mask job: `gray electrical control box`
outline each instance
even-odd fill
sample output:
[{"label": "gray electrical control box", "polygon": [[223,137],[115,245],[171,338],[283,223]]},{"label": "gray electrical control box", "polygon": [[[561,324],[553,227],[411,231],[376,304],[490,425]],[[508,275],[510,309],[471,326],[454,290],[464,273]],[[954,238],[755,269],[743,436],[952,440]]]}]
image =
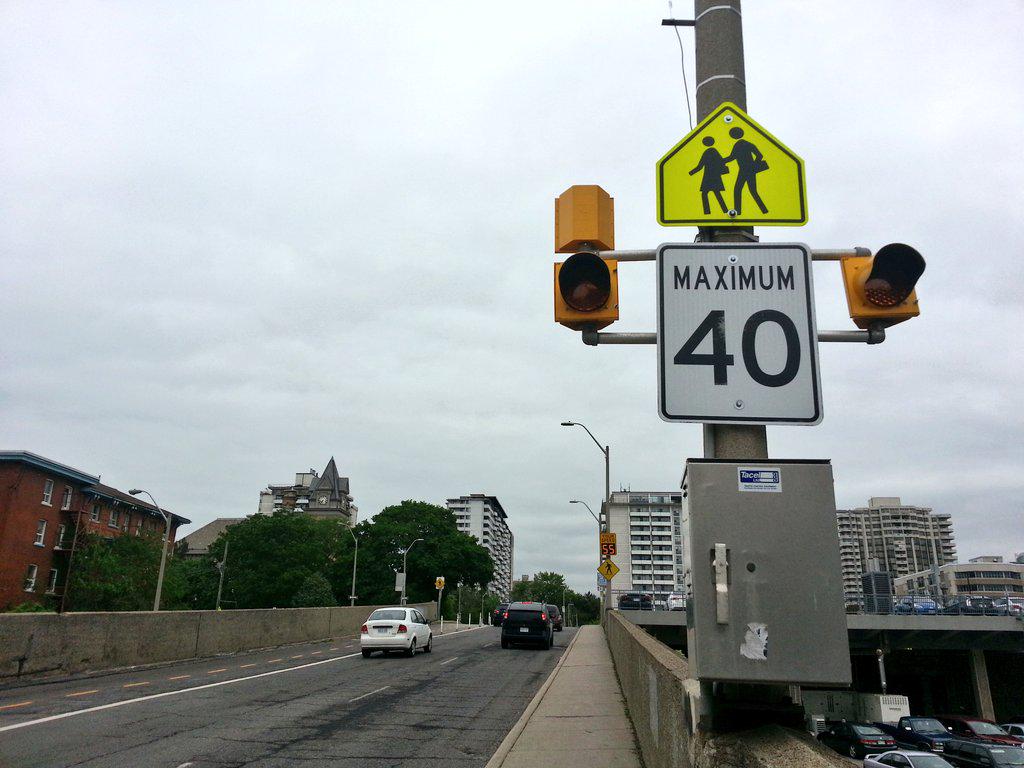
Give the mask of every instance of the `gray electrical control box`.
[{"label": "gray electrical control box", "polygon": [[852,682],[837,533],[832,470],[829,461],[736,461],[689,459],[683,478],[683,505],[690,559],[692,594],[688,609],[688,656],[693,677],[705,680],[846,686]]}]

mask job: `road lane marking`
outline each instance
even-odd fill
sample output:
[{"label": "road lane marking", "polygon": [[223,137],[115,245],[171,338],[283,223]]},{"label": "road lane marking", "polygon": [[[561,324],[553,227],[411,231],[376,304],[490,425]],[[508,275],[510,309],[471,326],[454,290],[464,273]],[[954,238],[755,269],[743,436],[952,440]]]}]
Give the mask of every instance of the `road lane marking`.
[{"label": "road lane marking", "polygon": [[227,671],[227,668],[220,668],[216,669],[207,671],[207,674],[214,674],[222,672]]},{"label": "road lane marking", "polygon": [[274,663],[283,661],[283,658],[275,658],[277,659],[272,659],[267,661],[267,663]]},{"label": "road lane marking", "polygon": [[353,703],[390,688],[392,686],[384,686],[375,690],[349,700],[349,703]]},{"label": "road lane marking", "polygon": [[32,699],[27,701],[25,701],[4,705],[0,705],[0,710],[10,709],[17,708],[29,705],[33,703]]},{"label": "road lane marking", "polygon": [[294,655],[289,658],[293,659],[297,659],[305,657],[304,656],[304,654],[297,654],[299,655]]},{"label": "road lane marking", "polygon": [[247,663],[249,664],[244,664],[239,667],[240,668],[247,668],[251,667],[256,666],[256,663]]},{"label": "road lane marking", "polygon": [[167,678],[169,680],[176,680],[189,678],[192,676],[187,674],[183,674],[183,675],[172,676]]},{"label": "road lane marking", "polygon": [[440,663],[440,665],[444,665],[452,662],[458,659],[460,657],[454,657]]},{"label": "road lane marking", "polygon": [[81,691],[68,694],[64,697],[74,697],[94,694],[94,693],[98,692],[98,689],[93,689],[91,690]]},{"label": "road lane marking", "polygon": [[[357,652],[307,663],[237,678],[233,678],[171,691],[167,691],[109,703],[44,717],[4,726],[0,726],[0,733],[96,712],[128,705],[232,684],[325,664],[361,656],[361,652]],[[475,629],[462,631],[475,631]]]},{"label": "road lane marking", "polygon": [[323,651],[314,651],[309,655],[318,655],[323,653]]},{"label": "road lane marking", "polygon": [[340,650],[336,647],[331,647],[327,650],[334,651]]},{"label": "road lane marking", "polygon": [[134,687],[147,686],[151,683],[147,681],[143,681],[139,682],[130,683],[122,685],[123,688],[130,688]]}]

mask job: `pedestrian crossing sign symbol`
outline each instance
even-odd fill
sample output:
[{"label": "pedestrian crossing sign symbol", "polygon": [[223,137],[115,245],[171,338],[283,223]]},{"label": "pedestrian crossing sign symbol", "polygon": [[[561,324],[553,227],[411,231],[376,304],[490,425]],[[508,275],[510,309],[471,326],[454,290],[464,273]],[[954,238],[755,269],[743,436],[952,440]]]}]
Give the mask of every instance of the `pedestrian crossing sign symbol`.
[{"label": "pedestrian crossing sign symbol", "polygon": [[808,222],[804,164],[801,159],[736,105],[727,102],[722,104],[657,162],[657,213],[659,223],[665,226],[752,225],[802,226]]},{"label": "pedestrian crossing sign symbol", "polygon": [[616,566],[614,562],[609,559],[602,562],[602,564],[597,569],[599,574],[609,581],[613,579],[620,569]]}]

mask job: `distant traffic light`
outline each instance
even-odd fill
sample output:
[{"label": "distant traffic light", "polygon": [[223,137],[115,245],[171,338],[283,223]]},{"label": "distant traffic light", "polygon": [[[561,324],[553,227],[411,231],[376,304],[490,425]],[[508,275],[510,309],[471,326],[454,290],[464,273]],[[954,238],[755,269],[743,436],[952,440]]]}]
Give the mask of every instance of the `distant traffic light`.
[{"label": "distant traffic light", "polygon": [[556,321],[574,330],[599,330],[619,319],[617,260],[603,259],[593,252],[579,252],[571,256],[563,263],[554,263],[554,305]]},{"label": "distant traffic light", "polygon": [[617,261],[597,256],[599,250],[614,250],[614,200],[598,185],[573,185],[555,200],[555,252],[573,254],[564,263],[554,263],[554,312],[556,321],[574,330],[598,330],[619,319]]},{"label": "distant traffic light", "polygon": [[895,243],[884,246],[873,256],[862,256],[842,259],[841,266],[851,319],[859,328],[888,327],[920,315],[915,287],[917,282],[925,270],[925,260],[917,250],[905,244]]}]

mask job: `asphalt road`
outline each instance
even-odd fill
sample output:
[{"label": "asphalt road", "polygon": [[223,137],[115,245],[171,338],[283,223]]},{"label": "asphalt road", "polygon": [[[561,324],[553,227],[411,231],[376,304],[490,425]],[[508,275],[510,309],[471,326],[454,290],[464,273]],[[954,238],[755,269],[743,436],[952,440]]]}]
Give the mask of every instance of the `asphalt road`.
[{"label": "asphalt road", "polygon": [[387,766],[483,766],[533,697],[572,638],[573,630],[557,633],[554,650],[500,649],[498,629],[486,627],[435,638],[433,654],[361,658],[357,640],[302,645],[63,682],[0,689],[0,764],[3,768],[81,766],[92,768],[325,766],[375,768]]}]

